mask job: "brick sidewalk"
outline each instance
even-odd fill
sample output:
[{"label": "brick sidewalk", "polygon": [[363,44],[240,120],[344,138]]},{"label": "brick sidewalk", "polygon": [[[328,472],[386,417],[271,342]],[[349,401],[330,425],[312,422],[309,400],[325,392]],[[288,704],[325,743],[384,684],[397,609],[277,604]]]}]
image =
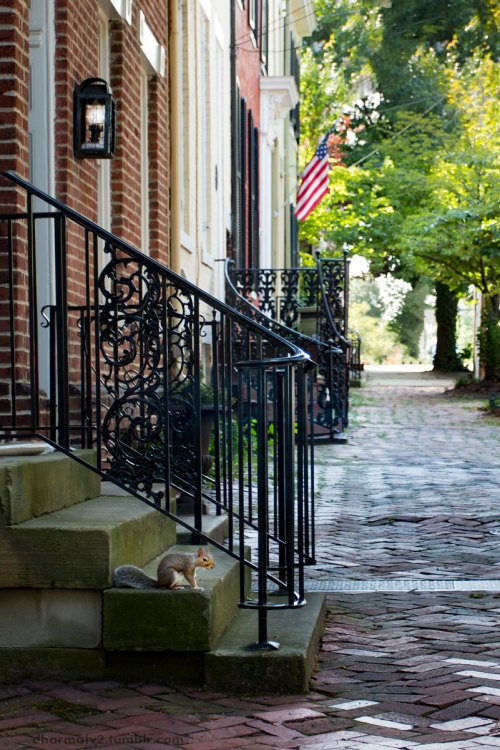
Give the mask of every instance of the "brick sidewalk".
[{"label": "brick sidewalk", "polygon": [[[316,674],[307,696],[239,697],[202,691],[176,691],[147,683],[147,675],[138,675],[138,684],[34,682],[0,687],[0,748],[78,747],[83,748],[142,748],[177,747],[200,750],[291,748],[295,750],[382,750],[399,749],[486,750],[500,747],[500,595],[483,591],[328,594],[330,608]],[[380,580],[450,581],[500,578],[497,537],[500,532],[500,427],[481,418],[473,404],[442,396],[438,387],[418,388],[368,387],[353,395],[355,407],[348,446],[322,446],[318,451],[318,565],[309,575],[317,581]]]}]

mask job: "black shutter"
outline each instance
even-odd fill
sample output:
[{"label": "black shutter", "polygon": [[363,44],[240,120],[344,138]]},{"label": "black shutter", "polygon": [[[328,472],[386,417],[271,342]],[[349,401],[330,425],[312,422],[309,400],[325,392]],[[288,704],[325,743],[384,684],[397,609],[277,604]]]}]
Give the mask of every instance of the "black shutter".
[{"label": "black shutter", "polygon": [[241,98],[240,103],[239,134],[239,142],[238,165],[239,174],[238,179],[239,188],[238,207],[239,216],[238,229],[238,239],[239,261],[240,268],[244,266],[246,262],[246,212],[247,206],[246,185],[247,133],[247,107],[245,98]]},{"label": "black shutter", "polygon": [[[292,34],[290,34],[290,74],[294,77],[298,91],[300,91],[300,66]],[[291,120],[297,142],[299,142],[300,136],[300,104],[299,101],[290,114]]]},{"label": "black shutter", "polygon": [[290,235],[291,257],[291,267],[298,267],[299,263],[298,242],[298,223],[297,218],[295,215],[295,207],[293,203],[290,203]]},{"label": "black shutter", "polygon": [[252,217],[252,240],[251,238],[252,247],[251,251],[252,255],[252,266],[256,268],[260,267],[260,224],[259,201],[259,133],[258,128],[254,127],[252,122],[252,127],[249,134],[251,139],[251,151],[252,189],[252,203],[251,207]]}]

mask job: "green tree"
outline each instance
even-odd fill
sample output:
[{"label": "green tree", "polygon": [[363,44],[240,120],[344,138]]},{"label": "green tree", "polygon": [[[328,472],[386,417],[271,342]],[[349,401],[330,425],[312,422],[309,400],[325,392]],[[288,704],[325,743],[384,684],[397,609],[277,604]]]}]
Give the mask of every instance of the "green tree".
[{"label": "green tree", "polygon": [[[500,197],[499,64],[488,56],[498,52],[498,2],[480,0],[452,2],[411,0],[334,2],[318,1],[320,23],[309,59],[329,75],[330,86],[323,104],[323,112],[343,111],[334,140],[335,156],[330,175],[330,194],[301,226],[301,237],[313,244],[324,243],[333,253],[346,247],[367,256],[375,273],[392,273],[408,280],[424,275],[458,294],[471,283],[489,300],[491,326],[498,323],[500,226],[495,215]],[[363,74],[372,75],[381,96],[358,101],[354,83]],[[319,118],[310,129],[304,160],[312,154],[316,136],[325,131],[325,121]],[[305,120],[315,93],[305,79],[303,107]],[[449,315],[438,316],[442,325],[455,326]]]}]

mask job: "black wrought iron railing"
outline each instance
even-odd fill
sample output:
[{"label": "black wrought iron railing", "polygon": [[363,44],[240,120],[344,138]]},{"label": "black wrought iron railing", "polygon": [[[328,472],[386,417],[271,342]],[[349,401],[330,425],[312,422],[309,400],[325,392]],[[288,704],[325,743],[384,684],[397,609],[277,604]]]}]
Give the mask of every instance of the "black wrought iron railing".
[{"label": "black wrought iron railing", "polygon": [[313,386],[313,407],[312,418],[314,435],[320,438],[327,436],[334,439],[342,434],[348,423],[348,408],[349,374],[352,356],[352,343],[348,331],[347,315],[348,303],[348,276],[349,262],[346,255],[340,259],[318,257],[315,266],[280,269],[238,269],[229,261],[226,266],[226,276],[229,302],[242,312],[305,350],[317,364],[316,377]]},{"label": "black wrought iron railing", "polygon": [[362,381],[362,373],[364,369],[364,364],[361,358],[361,338],[359,334],[352,329],[349,329],[349,337],[351,344],[351,355],[349,361],[349,376],[351,384],[360,385]]},{"label": "black wrought iron railing", "polygon": [[[228,515],[228,535],[225,544],[209,541],[240,562],[240,606],[258,609],[258,647],[267,647],[267,611],[273,607],[292,608],[304,604],[304,566],[314,562],[314,510],[312,484],[312,443],[307,436],[311,365],[310,358],[298,347],[216,299],[12,173],[4,174],[25,196],[26,210],[0,216],[1,246],[5,277],[4,294],[0,307],[4,348],[0,410],[0,437],[5,440],[36,436],[82,463],[74,448],[95,447],[98,465],[89,467],[192,531],[195,538],[205,539],[203,509],[207,503],[215,513]],[[195,522],[191,526],[171,502],[171,488],[192,501]],[[208,399],[212,415],[211,446],[203,446],[202,425]],[[255,594],[248,595],[245,584],[247,568],[253,572]],[[252,548],[252,560],[246,559],[248,546]]]}]

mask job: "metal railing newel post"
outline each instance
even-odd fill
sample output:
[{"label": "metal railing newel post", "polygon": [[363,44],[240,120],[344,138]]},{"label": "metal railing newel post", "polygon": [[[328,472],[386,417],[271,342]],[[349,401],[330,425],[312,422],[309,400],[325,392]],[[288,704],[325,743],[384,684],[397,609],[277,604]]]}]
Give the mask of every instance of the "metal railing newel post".
[{"label": "metal railing newel post", "polygon": [[67,260],[66,237],[66,217],[60,213],[55,220],[55,271],[56,315],[57,357],[58,361],[57,378],[58,441],[63,448],[69,450],[70,446],[69,413],[69,362],[68,339],[68,318]]}]

